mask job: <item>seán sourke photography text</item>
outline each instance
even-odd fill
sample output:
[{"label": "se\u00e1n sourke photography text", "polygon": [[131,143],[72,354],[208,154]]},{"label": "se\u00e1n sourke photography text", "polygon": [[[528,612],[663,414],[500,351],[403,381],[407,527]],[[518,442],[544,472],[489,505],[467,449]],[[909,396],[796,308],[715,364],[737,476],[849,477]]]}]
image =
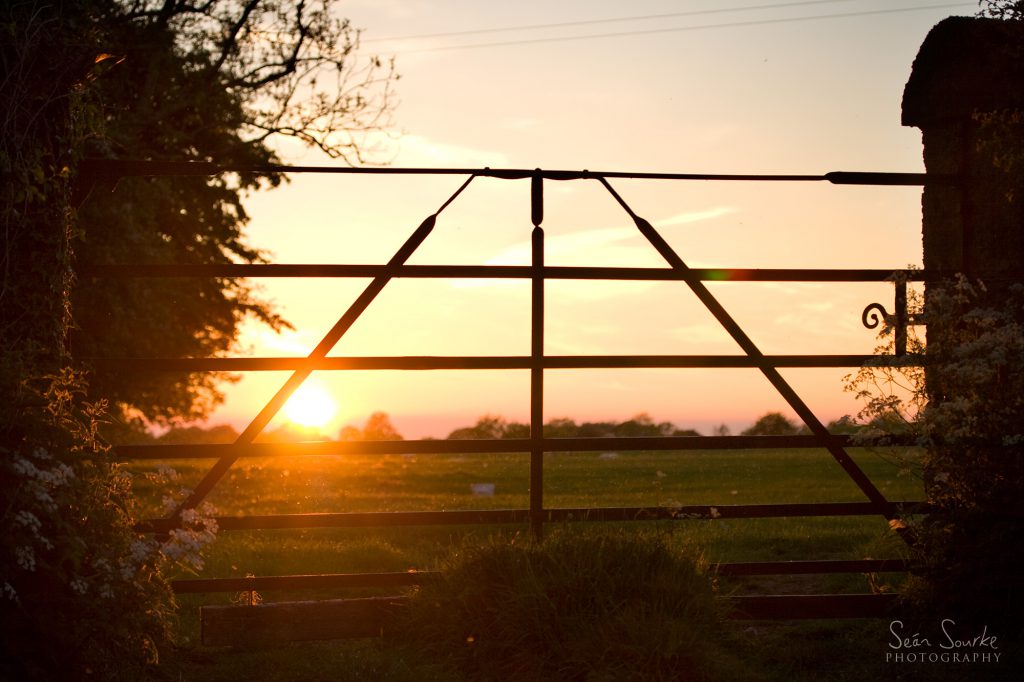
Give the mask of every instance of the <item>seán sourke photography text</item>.
[{"label": "se\u00e1n sourke photography text", "polygon": [[999,637],[990,632],[987,625],[981,626],[980,630],[959,626],[952,618],[944,618],[931,629],[922,626],[910,626],[899,620],[890,621],[889,628],[891,635],[885,657],[886,663],[899,664],[931,664],[990,665],[1004,663]]}]

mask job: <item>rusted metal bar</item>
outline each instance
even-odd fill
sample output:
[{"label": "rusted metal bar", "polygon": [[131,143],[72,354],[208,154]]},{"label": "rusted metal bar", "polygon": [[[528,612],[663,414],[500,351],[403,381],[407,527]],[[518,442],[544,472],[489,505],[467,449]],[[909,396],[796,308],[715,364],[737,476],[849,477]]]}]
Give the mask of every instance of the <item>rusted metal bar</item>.
[{"label": "rusted metal bar", "polygon": [[[390,281],[390,277],[382,276],[374,279],[346,311],[309,355],[307,359],[319,359],[325,357]],[[313,369],[306,367],[296,370],[237,438],[236,443],[247,444],[252,442],[280,410],[290,397],[312,373]],[[444,203],[435,213],[427,217],[392,257],[388,265],[403,265],[432,231],[438,216],[451,202],[463,192],[473,179],[471,175]],[[227,457],[220,460],[213,466],[181,505],[174,512],[171,517],[179,517],[184,510],[194,508],[208,495],[232,465],[236,459]]]},{"label": "rusted metal bar", "polygon": [[[832,456],[867,497],[881,509],[888,504],[884,496],[842,447],[830,442],[830,435],[825,426],[785,380],[776,368],[765,365],[758,367],[762,373],[807,426],[815,436],[819,437]],[[748,356],[760,359],[764,355],[739,325],[703,284],[697,281],[687,281],[691,290]],[[666,261],[674,268],[685,271],[689,269],[685,263],[648,221],[637,215],[603,177],[599,179],[603,185],[632,219],[641,233]],[[886,516],[891,522],[897,517]]]},{"label": "rusted metal bar", "polygon": [[730,618],[742,620],[838,619],[881,618],[889,615],[896,604],[899,595],[891,594],[844,594],[840,595],[760,595],[727,597],[733,608]]},{"label": "rusted metal bar", "polygon": [[[813,503],[730,505],[685,505],[669,507],[545,508],[542,513],[543,523],[667,521],[837,516],[873,516],[879,513],[880,505],[870,502]],[[283,514],[216,517],[220,531],[248,530],[276,530],[322,528],[351,528],[417,526],[533,524],[535,520],[532,509],[497,509],[493,510],[468,510]],[[135,528],[140,532],[166,533],[180,526],[180,521],[173,519],[151,519],[140,522]],[[886,502],[881,508],[884,513],[922,513],[928,509],[920,501]]]},{"label": "rusted metal bar", "polygon": [[[570,452],[697,451],[789,449],[815,449],[823,447],[822,438],[813,435],[791,436],[678,436],[656,437],[560,438],[481,440],[332,441],[289,443],[129,445],[113,446],[112,455],[120,461],[181,459],[351,455],[528,453],[536,446],[547,452]],[[854,440],[851,436],[829,434],[829,441],[839,446],[868,447],[911,446],[916,445],[915,438],[907,436],[888,436],[875,442]]]},{"label": "rusted metal bar", "polygon": [[[369,278],[382,276],[408,278],[532,279],[536,273],[532,266],[471,265],[445,265],[295,264],[254,264],[112,264],[83,266],[79,275],[86,277],[111,278],[203,278],[207,277],[296,278]],[[692,268],[684,271],[668,268],[581,266],[544,266],[543,275],[548,280],[695,281],[733,282],[882,282],[898,277],[906,281],[940,281],[948,278],[950,274],[942,271],[872,269]]]},{"label": "rusted metal bar", "polygon": [[250,358],[85,358],[92,365],[132,371],[237,372],[248,371],[276,371],[304,369],[341,371],[352,370],[400,370],[421,371],[444,370],[501,370],[528,369],[538,364],[545,369],[677,368],[752,368],[769,367],[792,368],[858,367],[868,364],[875,366],[916,366],[925,364],[925,357],[917,355],[764,355],[760,357],[712,355],[545,356],[537,362],[530,356],[502,356],[330,357],[315,359],[300,357]]}]

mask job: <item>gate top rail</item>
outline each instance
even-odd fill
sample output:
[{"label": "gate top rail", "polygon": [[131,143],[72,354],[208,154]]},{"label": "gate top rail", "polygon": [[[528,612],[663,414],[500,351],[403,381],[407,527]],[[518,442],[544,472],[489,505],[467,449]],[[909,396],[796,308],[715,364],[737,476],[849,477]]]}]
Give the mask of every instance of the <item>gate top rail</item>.
[{"label": "gate top rail", "polygon": [[424,175],[467,175],[511,180],[535,178],[559,181],[602,178],[725,181],[825,182],[840,185],[917,186],[932,184],[959,184],[960,176],[949,174],[889,172],[834,171],[821,174],[724,174],[569,170],[469,168],[381,167],[346,167],[311,165],[258,164],[221,164],[203,161],[160,161],[117,159],[85,159],[80,166],[80,172],[86,183],[94,182],[98,177],[117,178],[136,176],[205,176],[231,172],[246,173],[312,173],[335,174]]}]

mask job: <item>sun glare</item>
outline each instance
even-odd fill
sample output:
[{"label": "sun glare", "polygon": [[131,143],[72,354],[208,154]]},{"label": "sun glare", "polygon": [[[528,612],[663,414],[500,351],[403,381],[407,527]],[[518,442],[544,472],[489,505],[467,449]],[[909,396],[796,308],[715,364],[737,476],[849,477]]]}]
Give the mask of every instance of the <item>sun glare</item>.
[{"label": "sun glare", "polygon": [[307,381],[293,394],[284,407],[285,416],[292,422],[302,426],[313,427],[321,427],[327,424],[334,416],[337,410],[337,405],[330,395],[320,384]]}]

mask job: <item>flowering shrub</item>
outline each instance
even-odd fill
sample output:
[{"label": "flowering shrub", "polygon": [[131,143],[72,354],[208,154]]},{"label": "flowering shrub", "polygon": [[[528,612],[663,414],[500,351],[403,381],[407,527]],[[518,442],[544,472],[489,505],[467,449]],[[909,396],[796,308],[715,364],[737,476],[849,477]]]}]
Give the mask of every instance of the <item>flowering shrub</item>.
[{"label": "flowering shrub", "polygon": [[[873,439],[892,433],[911,434],[924,455],[904,462],[922,472],[930,513],[914,525],[918,540],[914,548],[917,569],[912,591],[920,605],[939,616],[1003,627],[1005,633],[1020,632],[1017,606],[1021,604],[1023,551],[1019,542],[1020,521],[1024,515],[1024,300],[1024,285],[1015,282],[991,291],[983,284],[961,277],[953,283],[929,286],[920,320],[928,325],[928,345],[911,334],[910,349],[925,354],[925,368],[866,367],[851,378],[848,387],[866,401],[859,420],[871,426],[861,436]],[[893,334],[891,325],[882,331],[885,336]]]},{"label": "flowering shrub", "polygon": [[[5,499],[0,524],[5,549],[0,560],[3,648],[3,679],[94,677],[98,679],[138,678],[157,661],[160,649],[169,643],[173,598],[166,576],[173,570],[201,568],[200,548],[217,532],[208,508],[183,516],[184,528],[173,531],[167,542],[136,533],[130,475],[110,460],[107,447],[95,437],[104,405],[85,402],[83,378],[67,369],[50,379],[36,395],[40,406],[19,420],[20,438],[5,437],[0,447],[0,474]],[[170,479],[172,471],[157,475]]]}]

